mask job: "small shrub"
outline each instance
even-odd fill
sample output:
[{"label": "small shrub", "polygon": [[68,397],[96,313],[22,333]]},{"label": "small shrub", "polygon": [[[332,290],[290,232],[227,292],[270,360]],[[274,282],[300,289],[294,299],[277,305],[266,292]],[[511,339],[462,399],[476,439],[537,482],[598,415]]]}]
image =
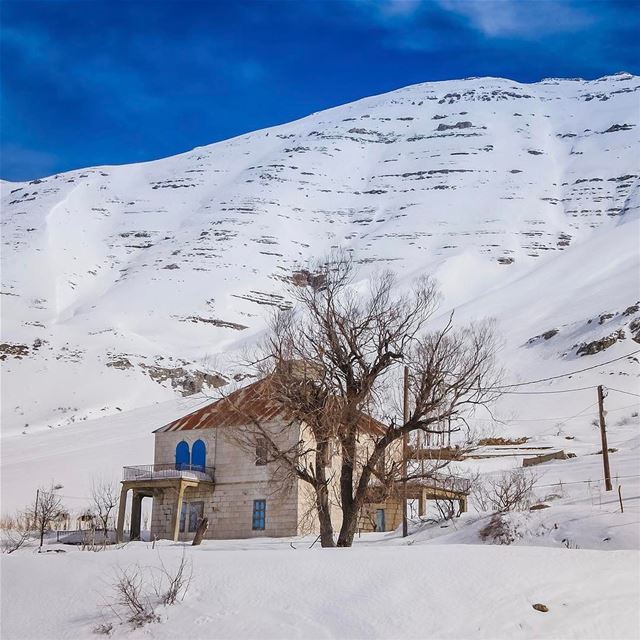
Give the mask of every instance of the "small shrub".
[{"label": "small shrub", "polygon": [[[177,567],[173,570],[169,570],[162,561],[160,569],[150,568],[145,576],[146,570],[136,564],[125,569],[120,569],[116,575],[115,582],[112,586],[114,595],[113,601],[107,604],[108,608],[122,621],[126,622],[134,628],[138,628],[150,623],[159,621],[160,617],[156,611],[156,607],[160,605],[170,606],[184,599],[190,585],[192,577],[192,565],[187,561],[184,551],[181,560]],[[114,628],[110,622],[106,622],[93,629],[97,633],[110,634]]]},{"label": "small shrub", "polygon": [[480,511],[492,511],[502,513],[510,511],[523,511],[528,509],[533,501],[533,488],[537,479],[536,475],[528,474],[519,469],[514,471],[504,472],[500,476],[486,479],[484,483],[477,483],[472,497]]},{"label": "small shrub", "polygon": [[114,627],[112,623],[109,622],[105,623],[101,623],[94,627],[93,632],[97,634],[106,635],[110,635],[113,633]]},{"label": "small shrub", "polygon": [[156,621],[159,619],[154,610],[151,602],[149,596],[144,593],[144,581],[142,571],[139,566],[136,566],[120,571],[115,587],[116,597],[116,603],[125,609],[128,615],[127,620],[134,628],[140,627],[150,622]]}]

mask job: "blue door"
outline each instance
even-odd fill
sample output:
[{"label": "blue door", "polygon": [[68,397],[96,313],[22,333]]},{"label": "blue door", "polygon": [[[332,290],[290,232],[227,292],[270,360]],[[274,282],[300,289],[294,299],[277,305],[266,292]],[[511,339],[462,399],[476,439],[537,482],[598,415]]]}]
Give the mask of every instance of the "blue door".
[{"label": "blue door", "polygon": [[206,464],[206,446],[202,440],[198,440],[193,443],[192,450],[192,457],[191,462],[194,468],[204,471]]},{"label": "blue door", "polygon": [[385,513],[384,509],[377,509],[376,514],[376,531],[381,532],[385,531]]},{"label": "blue door", "polygon": [[189,445],[184,441],[180,441],[176,447],[175,465],[178,470],[189,468],[190,460]]}]

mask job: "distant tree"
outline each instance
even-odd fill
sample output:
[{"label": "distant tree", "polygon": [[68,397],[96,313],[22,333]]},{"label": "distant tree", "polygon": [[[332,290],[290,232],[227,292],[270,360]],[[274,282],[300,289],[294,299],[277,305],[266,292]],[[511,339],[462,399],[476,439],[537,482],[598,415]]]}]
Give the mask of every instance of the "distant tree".
[{"label": "distant tree", "polygon": [[31,510],[34,520],[34,527],[40,535],[40,547],[42,547],[45,533],[50,529],[52,524],[65,512],[60,495],[55,492],[63,487],[52,483],[49,488],[39,487],[36,499]]},{"label": "distant tree", "polygon": [[119,499],[119,492],[116,484],[103,478],[101,478],[93,481],[91,492],[91,510],[95,515],[103,529],[105,544],[107,540],[109,526],[112,515],[115,511],[118,505]]},{"label": "distant tree", "polygon": [[[374,485],[376,490],[390,494],[401,480],[431,477],[450,460],[431,461],[423,469],[412,468],[404,479],[397,453],[402,437],[417,432],[436,434],[459,432],[465,427],[465,412],[495,400],[500,372],[495,363],[496,339],[490,321],[454,329],[452,316],[439,328],[427,332],[425,325],[437,308],[439,296],[435,282],[425,277],[416,280],[409,291],[403,291],[393,273],[388,271],[372,278],[366,287],[356,282],[353,262],[344,254],[337,254],[309,269],[314,278],[292,284],[288,292],[295,303],[294,309],[279,312],[272,320],[268,334],[257,354],[261,374],[269,376],[268,399],[276,399],[284,408],[282,414],[288,416],[282,431],[301,423],[308,437],[286,447],[277,444],[283,439],[274,437],[272,421],[262,421],[242,405],[235,408],[246,417],[247,427],[234,431],[232,438],[249,452],[266,443],[267,460],[283,477],[304,480],[313,490],[323,546],[334,546],[330,493],[334,476],[339,487],[335,501],[343,514],[337,546],[351,546],[357,527],[358,518]],[[398,419],[399,410],[389,411],[391,380],[399,378],[398,363],[408,365],[411,405],[408,420]],[[387,425],[381,430],[367,429],[366,414],[377,416]],[[367,438],[367,447],[358,444]]]},{"label": "distant tree", "polygon": [[10,554],[18,550],[32,538],[33,534],[29,527],[29,520],[22,512],[17,512],[15,516],[3,517],[0,521],[0,549],[2,553]]}]

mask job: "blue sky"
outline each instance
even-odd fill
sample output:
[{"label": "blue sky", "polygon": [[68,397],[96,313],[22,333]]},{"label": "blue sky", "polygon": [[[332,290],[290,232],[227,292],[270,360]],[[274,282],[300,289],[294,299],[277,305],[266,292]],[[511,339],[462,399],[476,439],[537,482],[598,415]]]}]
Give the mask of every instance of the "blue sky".
[{"label": "blue sky", "polygon": [[619,0],[379,0],[179,1],[143,0],[77,1],[1,0],[0,9],[2,90],[1,94],[0,178],[20,181],[89,165],[127,163],[166,156],[256,129],[286,122],[319,110],[417,82],[485,75],[502,76],[529,83],[550,76],[593,78],[623,70],[640,74],[640,2]]}]

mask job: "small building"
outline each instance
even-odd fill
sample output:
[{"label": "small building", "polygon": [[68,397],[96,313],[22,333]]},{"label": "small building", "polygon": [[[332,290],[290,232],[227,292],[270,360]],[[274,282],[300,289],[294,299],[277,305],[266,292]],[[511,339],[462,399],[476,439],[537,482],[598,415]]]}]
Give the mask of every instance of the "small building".
[{"label": "small building", "polygon": [[[124,468],[117,528],[118,539],[122,541],[128,492],[132,492],[130,526],[130,539],[138,539],[140,532],[142,499],[152,497],[151,535],[159,539],[190,540],[203,516],[208,519],[207,538],[222,539],[244,538],[260,536],[280,537],[301,535],[319,531],[314,508],[315,496],[310,486],[298,478],[289,478],[284,482],[278,474],[278,464],[268,462],[259,445],[253,452],[238,443],[238,434],[253,421],[259,421],[280,449],[291,448],[308,435],[302,424],[284,418],[284,407],[276,400],[267,377],[155,430],[154,464]],[[401,503],[397,497],[390,501],[374,490],[370,503],[361,516],[361,529],[386,531],[395,529],[401,522]],[[361,447],[366,447],[371,435],[379,435],[387,428],[363,412],[360,419]],[[338,505],[332,503],[332,516],[336,530],[340,523]],[[336,487],[332,494],[339,495],[335,478]]]}]

